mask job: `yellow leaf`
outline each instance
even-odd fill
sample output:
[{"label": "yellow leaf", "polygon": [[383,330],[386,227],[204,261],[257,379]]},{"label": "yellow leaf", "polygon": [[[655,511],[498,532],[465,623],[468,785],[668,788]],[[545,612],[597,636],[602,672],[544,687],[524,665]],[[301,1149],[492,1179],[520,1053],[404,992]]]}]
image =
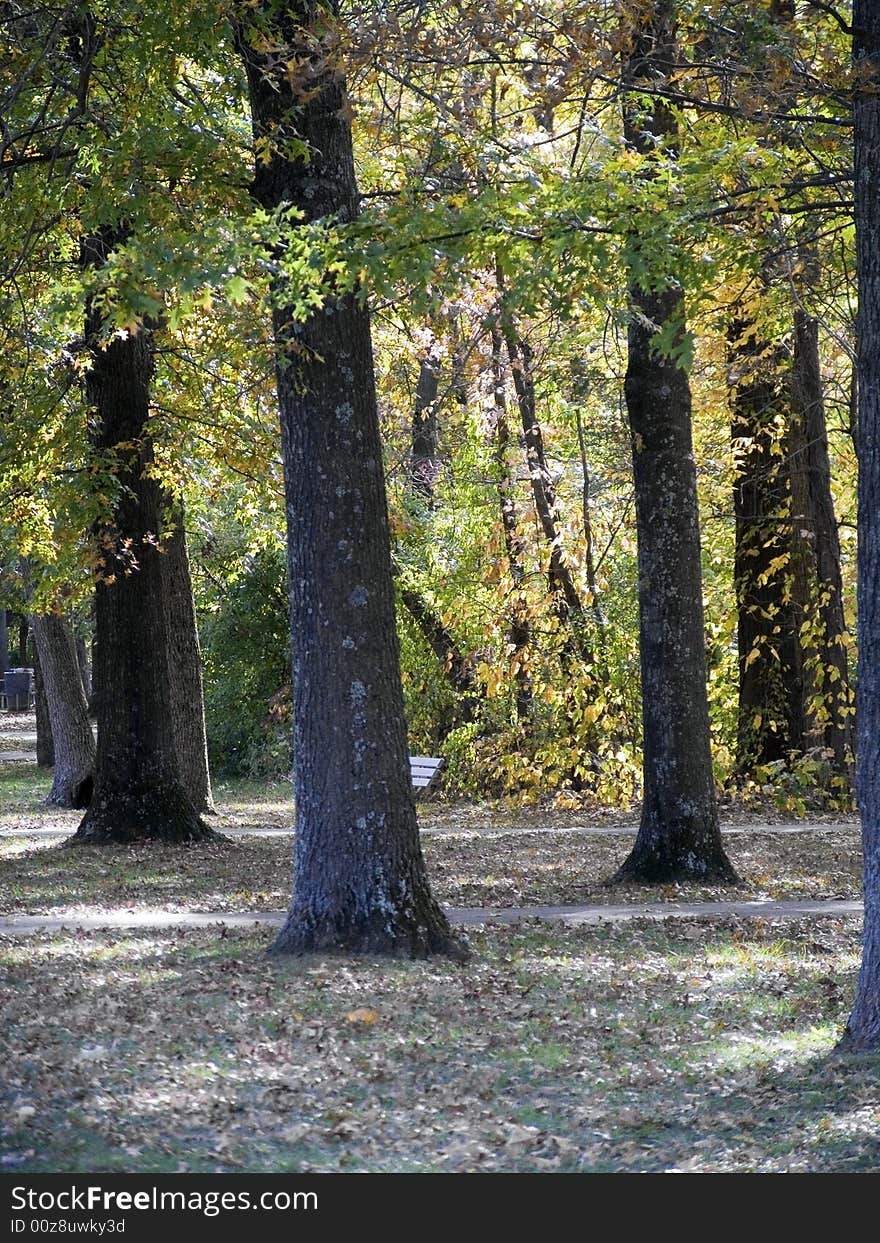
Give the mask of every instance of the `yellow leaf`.
[{"label": "yellow leaf", "polygon": [[347,1022],[356,1025],[372,1026],[376,1024],[380,1016],[378,1011],[369,1007],[359,1007],[347,1013],[345,1017]]}]

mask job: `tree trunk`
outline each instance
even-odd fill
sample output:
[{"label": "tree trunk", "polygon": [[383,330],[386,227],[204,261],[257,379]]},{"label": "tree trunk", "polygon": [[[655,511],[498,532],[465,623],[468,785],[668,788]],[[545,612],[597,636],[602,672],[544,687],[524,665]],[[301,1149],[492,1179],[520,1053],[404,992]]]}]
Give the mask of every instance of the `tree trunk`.
[{"label": "tree trunk", "polygon": [[[644,793],[640,827],[633,850],[613,879],[661,882],[683,879],[730,882],[738,879],[724,852],[719,831],[710,750],[696,473],[692,447],[690,390],[686,371],[655,345],[656,332],[664,325],[675,325],[679,346],[684,332],[684,297],[679,285],[645,287],[633,276],[629,285],[633,311],[629,327],[625,394],[632,438],[638,545],[640,633],[644,746]],[[634,38],[625,76],[633,85],[667,79],[675,62],[674,3],[658,0],[648,7]],[[675,118],[658,98],[645,116],[629,103],[624,116],[627,143],[644,154],[653,150],[658,141],[675,141]],[[650,237],[629,239],[639,268],[651,270]]]},{"label": "tree trunk", "polygon": [[804,506],[793,505],[793,540],[805,546],[805,557],[818,593],[821,642],[817,655],[816,690],[823,695],[826,717],[822,729],[824,745],[834,753],[834,766],[838,775],[850,779],[852,760],[852,696],[847,653],[838,527],[833,502],[818,335],[818,321],[799,308],[795,310],[792,391],[793,412],[800,452],[792,457],[792,479],[798,498],[803,498]]},{"label": "tree trunk", "polygon": [[39,650],[35,634],[34,645],[34,676],[36,731],[36,761],[39,768],[53,769],[55,763],[54,744],[44,681],[40,661]]},{"label": "tree trunk", "polygon": [[856,255],[859,302],[857,339],[859,480],[858,539],[857,793],[861,812],[864,865],[864,919],[863,952],[854,1005],[841,1044],[845,1050],[875,1052],[880,1048],[880,538],[880,7],[871,0],[855,0],[853,7],[855,201]]},{"label": "tree trunk", "polygon": [[[135,334],[117,335],[99,345],[100,318],[91,310],[85,335],[92,347],[92,366],[87,375],[87,397],[97,416],[94,438],[97,449],[117,453],[119,494],[115,501],[113,523],[98,530],[99,563],[96,578],[95,609],[98,736],[94,796],[72,842],[89,844],[149,840],[188,842],[216,836],[201,820],[181,784],[169,711],[169,663],[161,559],[156,540],[160,526],[160,486],[148,471],[154,457],[147,428],[153,360],[152,332],[145,326]],[[112,245],[104,238],[83,243],[85,262],[103,263]]]},{"label": "tree trunk", "polygon": [[[296,841],[292,904],[274,948],[282,953],[335,950],[417,956],[440,953],[460,958],[466,953],[430,892],[422,855],[411,786],[395,618],[386,499],[368,313],[356,294],[329,294],[321,311],[298,323],[282,278],[275,289],[274,333],[279,357],[277,372],[287,506],[293,669]],[[245,9],[239,41],[247,75],[256,139],[269,145],[257,166],[251,192],[270,213],[290,204],[308,222],[330,217],[346,222],[357,214],[357,193],[345,81],[322,47],[322,9],[300,3]],[[309,159],[296,158],[283,149],[292,137],[308,145]]]},{"label": "tree trunk", "polygon": [[55,754],[53,784],[46,802],[55,806],[78,808],[88,807],[92,794],[96,750],[78,667],[73,636],[69,626],[60,615],[35,615],[32,619],[33,633],[45,690]]},{"label": "tree trunk", "polygon": [[438,452],[439,434],[436,405],[439,391],[440,355],[435,344],[426,353],[421,361],[412,420],[410,469],[410,482],[412,490],[428,502],[432,503],[438,472]]},{"label": "tree trunk", "polygon": [[20,615],[18,625],[18,668],[24,668],[28,667],[28,646],[29,624],[28,619],[26,615]]},{"label": "tree trunk", "polygon": [[584,540],[584,556],[587,584],[591,599],[591,610],[596,631],[599,657],[597,664],[600,676],[604,681],[608,681],[606,626],[600,603],[596,572],[590,489],[590,475],[586,444],[586,436],[581,405],[579,401],[575,409],[576,427],[582,475],[582,525]]},{"label": "tree trunk", "polygon": [[767,351],[766,342],[757,337],[754,324],[741,320],[732,327],[730,380],[733,394],[732,431],[735,460],[734,505],[736,524],[734,574],[737,603],[739,690],[737,742],[737,772],[747,776],[759,765],[788,760],[791,752],[802,752],[808,744],[809,725],[804,709],[806,694],[799,630],[806,602],[803,566],[792,559],[791,488],[789,465],[789,403],[786,381],[787,364],[777,351]]},{"label": "tree trunk", "polygon": [[508,637],[515,669],[515,709],[517,721],[522,724],[528,721],[532,702],[532,691],[528,654],[531,641],[531,628],[528,615],[528,603],[526,595],[523,540],[519,526],[513,492],[513,474],[509,460],[510,432],[508,420],[504,370],[501,356],[502,340],[500,332],[492,327],[492,365],[495,418],[495,437],[494,458],[497,472],[496,484],[502,527],[512,586]]},{"label": "tree trunk", "polygon": [[92,634],[90,644],[90,658],[89,662],[90,676],[90,687],[88,695],[89,715],[95,718],[97,714],[98,688],[97,683],[97,641],[94,617],[94,599],[92,605]]},{"label": "tree trunk", "polygon": [[[400,599],[438,660],[446,678],[457,697],[456,708],[441,736],[445,736],[458,723],[472,721],[479,690],[474,681],[472,664],[460,650],[454,637],[433,610],[420,592],[413,588],[398,586]],[[432,507],[438,470],[438,452],[439,430],[436,409],[439,386],[440,356],[435,344],[428,350],[420,365],[412,423],[409,485],[411,493]],[[392,574],[399,576],[399,565],[392,551]]]},{"label": "tree trunk", "polygon": [[[580,653],[591,662],[591,655],[584,646],[584,614],[583,603],[565,558],[558,518],[555,489],[547,461],[541,425],[537,417],[531,353],[526,341],[518,335],[505,314],[506,321],[502,326],[516,394],[531,486],[536,511],[550,554],[548,581],[560,620],[566,624]],[[503,297],[503,284],[499,265],[498,278],[499,297]]]},{"label": "tree trunk", "polygon": [[200,812],[214,812],[208,761],[200,650],[183,518],[183,506],[175,506],[171,516],[171,528],[163,543],[164,554],[160,560],[163,582],[168,645],[169,681],[167,700],[181,780],[192,804]]}]

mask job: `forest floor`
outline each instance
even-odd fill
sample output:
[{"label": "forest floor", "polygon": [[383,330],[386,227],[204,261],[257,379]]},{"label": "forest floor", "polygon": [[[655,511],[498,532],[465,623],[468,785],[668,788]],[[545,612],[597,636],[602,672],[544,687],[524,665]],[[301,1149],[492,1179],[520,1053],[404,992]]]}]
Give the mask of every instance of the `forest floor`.
[{"label": "forest floor", "polygon": [[[0,981],[3,1003],[0,1169],[28,1171],[623,1170],[880,1170],[880,1060],[833,1056],[851,1001],[859,955],[859,916],[794,919],[686,918],[574,927],[529,920],[468,928],[473,960],[466,965],[321,958],[290,961],[266,957],[271,928],[65,929],[0,939]],[[858,826],[829,816],[796,825],[738,814],[726,841],[743,886],[608,890],[601,883],[622,859],[635,832],[634,818],[619,813],[427,805],[420,812],[426,857],[437,896],[455,907],[773,898],[859,898]],[[41,807],[49,779],[28,759],[0,760],[0,914],[85,915],[110,908],[259,913],[286,906],[290,879],[289,785],[218,787],[215,826],[230,839],[200,848],[64,848],[80,816]],[[0,753],[32,750],[22,725],[11,738],[0,716]]]}]

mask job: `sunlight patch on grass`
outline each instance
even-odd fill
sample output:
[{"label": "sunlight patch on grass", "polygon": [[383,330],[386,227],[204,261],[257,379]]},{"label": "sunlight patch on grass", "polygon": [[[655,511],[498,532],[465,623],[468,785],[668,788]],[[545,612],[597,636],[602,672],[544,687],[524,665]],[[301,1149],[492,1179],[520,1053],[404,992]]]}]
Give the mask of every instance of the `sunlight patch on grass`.
[{"label": "sunlight patch on grass", "polygon": [[757,1034],[734,1033],[705,1044],[697,1050],[696,1060],[709,1067],[715,1072],[726,1070],[739,1070],[772,1066],[775,1071],[782,1071],[793,1065],[804,1063],[818,1055],[831,1053],[841,1033],[839,1025],[828,1023],[801,1029],[791,1029],[775,1033],[763,1031]]}]

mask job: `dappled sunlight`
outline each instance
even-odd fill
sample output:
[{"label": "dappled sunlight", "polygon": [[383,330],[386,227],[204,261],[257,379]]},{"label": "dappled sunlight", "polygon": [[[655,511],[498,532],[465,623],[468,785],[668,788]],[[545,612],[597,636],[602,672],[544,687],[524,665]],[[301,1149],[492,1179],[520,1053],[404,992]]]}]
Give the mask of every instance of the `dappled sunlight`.
[{"label": "dappled sunlight", "polygon": [[[363,1170],[404,1169],[468,1170],[799,1169],[842,1160],[864,1163],[866,1088],[845,1081],[834,1099],[853,1126],[820,1127],[809,1080],[844,1022],[859,950],[857,920],[718,917],[563,928],[537,921],[469,930],[476,957],[469,966],[362,959],[266,957],[272,930],[234,927],[94,930],[0,940],[0,963],[13,999],[2,1049],[10,1071],[5,1147],[21,1169]],[[53,838],[27,836],[46,809],[27,814],[28,830],[0,840],[4,910],[71,918],[111,914],[148,920],[153,912],[255,913],[287,907],[292,866],[291,836],[237,837],[195,848],[156,844],[69,849]],[[484,808],[467,814],[467,832],[425,833],[422,842],[436,894],[453,905],[677,902],[720,895],[696,886],[602,888],[626,843],[617,832],[592,834],[557,812],[552,831],[519,828]],[[801,882],[810,894],[822,867],[835,894],[853,863],[853,831],[825,826],[822,833],[750,838],[746,853],[761,886],[722,892],[741,901]],[[799,1128],[790,1144],[754,1116],[755,1092],[781,1096]],[[249,809],[248,823],[269,827],[290,808],[271,800]]]},{"label": "dappled sunlight", "polygon": [[[15,1000],[2,1038],[12,1086],[8,1112],[15,1122],[4,1141],[22,1169],[151,1168],[207,1170],[276,1169],[783,1169],[824,1168],[826,1150],[859,1164],[868,1136],[871,1077],[845,1076],[817,1111],[815,1082],[845,1016],[846,998],[822,985],[831,965],[857,957],[856,922],[803,920],[755,930],[735,921],[565,929],[548,925],[495,927],[471,934],[476,957],[469,965],[330,958],[267,959],[268,930],[68,933],[0,944],[0,960]],[[764,1004],[783,980],[803,999],[795,1022]],[[787,1117],[798,1120],[795,1140],[779,1141]],[[803,962],[816,936],[823,942],[818,961]],[[832,1109],[835,1118],[854,1122],[819,1126]]]},{"label": "dappled sunlight", "polygon": [[[440,901],[455,907],[554,905],[770,899],[794,895],[812,898],[859,898],[858,870],[854,861],[845,874],[834,861],[850,854],[848,832],[778,839],[764,834],[751,852],[767,883],[760,886],[728,887],[685,885],[607,887],[602,883],[621,861],[621,844],[615,836],[591,836],[576,832],[492,834],[492,812],[484,812],[485,835],[424,836],[423,849],[432,886]],[[105,905],[139,908],[161,905],[173,910],[262,911],[286,905],[292,871],[291,838],[286,832],[264,836],[235,836],[196,848],[155,844],[67,849],[59,838],[28,839],[27,830],[0,841],[6,862],[0,882],[0,907],[4,913],[62,913]],[[73,833],[80,813],[68,813],[68,828]],[[827,862],[827,871],[820,875],[822,860]],[[225,826],[221,818],[215,826],[222,832]]]}]

